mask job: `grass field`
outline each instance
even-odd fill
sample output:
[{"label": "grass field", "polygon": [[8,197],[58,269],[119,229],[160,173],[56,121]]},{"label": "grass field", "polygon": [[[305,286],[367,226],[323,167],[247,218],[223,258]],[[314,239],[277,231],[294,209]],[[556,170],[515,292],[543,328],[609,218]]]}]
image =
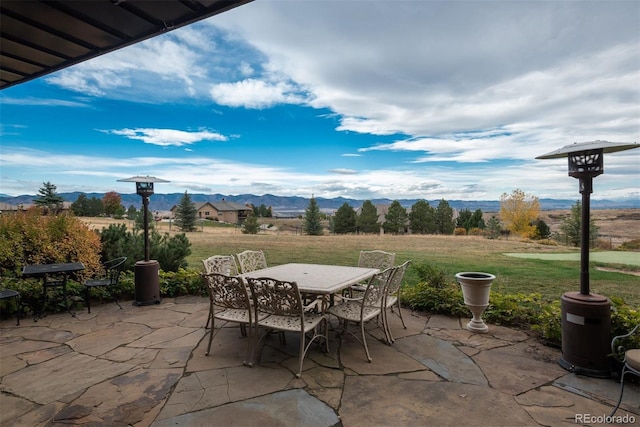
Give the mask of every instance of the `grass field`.
[{"label": "grass field", "polygon": [[[444,270],[453,284],[455,273],[462,271],[484,271],[497,275],[492,289],[507,293],[539,293],[551,300],[558,300],[566,291],[578,291],[580,287],[580,267],[579,256],[576,260],[554,259],[516,258],[505,255],[506,253],[539,254],[579,253],[578,249],[561,246],[549,246],[513,239],[492,240],[480,237],[464,236],[377,235],[317,236],[298,235],[293,231],[286,233],[269,233],[254,235],[244,235],[236,227],[202,227],[199,231],[186,234],[192,245],[192,254],[188,257],[189,269],[202,269],[201,260],[215,254],[235,254],[247,249],[261,249],[265,251],[268,263],[274,265],[292,262],[300,262],[345,265],[356,265],[360,250],[380,249],[396,253],[396,263],[410,259],[414,263],[428,263]],[[640,270],[628,265],[592,260],[590,272],[590,288],[592,292],[608,296],[620,296],[630,304],[640,306],[640,277],[615,271],[604,271],[595,268],[600,267],[616,270]],[[417,282],[416,273],[409,268],[405,281],[408,287]],[[159,232],[169,232],[168,224],[162,223],[159,228]],[[100,229],[103,225],[93,220],[92,226]]]}]

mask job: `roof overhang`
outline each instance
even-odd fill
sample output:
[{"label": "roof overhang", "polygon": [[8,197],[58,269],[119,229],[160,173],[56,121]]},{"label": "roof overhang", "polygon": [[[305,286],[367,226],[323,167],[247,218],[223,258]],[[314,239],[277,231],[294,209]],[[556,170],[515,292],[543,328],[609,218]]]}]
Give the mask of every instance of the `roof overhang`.
[{"label": "roof overhang", "polygon": [[253,0],[95,0],[29,1],[1,0],[0,5],[0,89],[4,89],[48,74],[87,60],[167,32],[226,11]]}]

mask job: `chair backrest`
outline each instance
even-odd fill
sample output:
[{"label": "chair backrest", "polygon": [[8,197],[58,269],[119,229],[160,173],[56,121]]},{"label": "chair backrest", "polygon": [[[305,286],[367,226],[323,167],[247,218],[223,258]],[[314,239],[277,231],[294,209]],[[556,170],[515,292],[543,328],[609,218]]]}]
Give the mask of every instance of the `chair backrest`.
[{"label": "chair backrest", "polygon": [[408,265],[412,262],[409,260],[404,263],[400,265],[394,267],[394,271],[392,275],[389,280],[387,287],[387,292],[386,290],[387,295],[393,295],[398,293],[401,287],[403,278],[405,274]]},{"label": "chair backrest", "polygon": [[242,273],[246,273],[258,270],[267,268],[267,263],[266,258],[262,250],[254,251],[256,250],[246,250],[242,252],[237,254],[238,259]]},{"label": "chair backrest", "polygon": [[377,268],[383,270],[394,266],[395,258],[395,253],[386,252],[381,250],[372,250],[370,251],[361,251],[360,254],[358,264],[359,267],[372,268]]},{"label": "chair backrest", "polygon": [[120,275],[124,268],[127,257],[119,257],[105,262],[104,261],[103,266],[105,270],[106,278],[109,279],[110,284],[114,285],[119,283],[119,279]]},{"label": "chair backrest", "polygon": [[250,289],[256,311],[271,315],[295,317],[304,317],[304,309],[300,293],[296,282],[282,281],[270,278],[247,278],[247,283]]},{"label": "chair backrest", "polygon": [[362,303],[363,307],[374,307],[381,308],[385,298],[387,286],[395,271],[395,267],[390,267],[376,274],[370,278],[363,296]]},{"label": "chair backrest", "polygon": [[[627,351],[637,347],[637,343],[635,346],[633,338],[636,334],[640,335],[640,324],[637,324],[631,331],[623,335],[616,336],[612,339],[611,344],[611,348],[613,357],[619,362],[623,363],[626,361]],[[635,343],[639,342],[640,338],[636,337]]]},{"label": "chair backrest", "polygon": [[249,296],[246,285],[242,277],[238,276],[229,276],[224,274],[212,272],[214,273],[202,273],[204,283],[209,289],[213,305],[225,309],[246,309],[250,311],[251,306]]},{"label": "chair backrest", "polygon": [[238,276],[238,268],[235,259],[232,255],[214,255],[202,261],[205,273],[218,273],[223,274],[229,276]]}]

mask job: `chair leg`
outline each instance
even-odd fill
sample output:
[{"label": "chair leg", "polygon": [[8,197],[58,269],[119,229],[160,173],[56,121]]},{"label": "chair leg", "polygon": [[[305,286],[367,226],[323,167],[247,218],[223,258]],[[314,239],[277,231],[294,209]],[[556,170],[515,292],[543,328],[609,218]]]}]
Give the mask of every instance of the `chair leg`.
[{"label": "chair leg", "polygon": [[85,303],[87,306],[88,311],[89,315],[91,313],[90,308],[90,290],[89,286],[85,286]]},{"label": "chair leg", "polygon": [[207,350],[205,353],[206,357],[210,354],[210,350],[212,342],[214,337],[217,333],[218,331],[214,332],[215,326],[215,318],[211,317],[210,317],[207,322],[208,325],[210,319],[211,321],[211,325]]},{"label": "chair leg", "polygon": [[400,300],[398,297],[397,304],[398,314],[401,320],[402,324],[405,330],[407,327],[404,321],[402,313],[400,306]]},{"label": "chair leg", "polygon": [[365,324],[364,322],[360,322],[362,338],[362,343],[364,347],[366,355],[368,362],[372,362],[372,358],[370,356],[370,355],[366,341]]},{"label": "chair leg", "polygon": [[210,321],[212,317],[212,311],[213,309],[211,304],[210,302],[208,317],[207,316],[207,321],[205,327],[206,330],[209,326]]},{"label": "chair leg", "polygon": [[388,345],[391,345],[394,341],[390,328],[387,314],[386,309],[382,311],[383,328],[387,342]]},{"label": "chair leg", "polygon": [[306,337],[304,331],[302,331],[301,334],[300,338],[299,359],[299,369],[297,375],[295,376],[300,379],[303,368],[303,362],[305,354],[305,345]]},{"label": "chair leg", "polygon": [[621,373],[621,381],[620,392],[618,400],[609,417],[613,417],[615,413],[618,409],[621,403],[623,397],[624,387],[624,379],[625,375],[628,371],[626,370],[626,366],[625,364]]},{"label": "chair leg", "polygon": [[20,324],[20,320],[22,309],[21,299],[21,295],[19,294],[17,295],[16,296],[16,304],[17,326],[21,325]]}]

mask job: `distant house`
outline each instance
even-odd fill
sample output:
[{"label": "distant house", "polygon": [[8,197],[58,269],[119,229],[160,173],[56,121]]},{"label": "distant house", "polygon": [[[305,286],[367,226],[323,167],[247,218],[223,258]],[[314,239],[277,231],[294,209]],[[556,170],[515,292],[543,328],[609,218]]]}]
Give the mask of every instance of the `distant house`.
[{"label": "distant house", "polygon": [[[219,202],[198,202],[194,203],[197,212],[196,216],[200,219],[206,219],[235,224],[242,224],[252,210],[253,208],[236,203],[230,202],[223,200]],[[170,209],[174,216],[174,218],[177,208],[177,204]]]},{"label": "distant house", "polygon": [[[36,205],[32,203],[15,205],[3,202],[0,202],[0,213],[4,212],[5,213],[15,213],[21,211],[25,211],[36,206]],[[72,203],[67,201],[62,201],[62,211],[70,211]]]}]

